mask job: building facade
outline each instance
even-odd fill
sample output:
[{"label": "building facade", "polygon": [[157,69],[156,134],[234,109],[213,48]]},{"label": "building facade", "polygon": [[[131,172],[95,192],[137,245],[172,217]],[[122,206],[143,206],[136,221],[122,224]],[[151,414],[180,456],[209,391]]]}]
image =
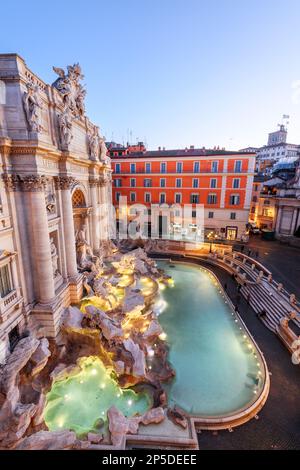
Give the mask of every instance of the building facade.
[{"label": "building facade", "polygon": [[[144,149],[137,152],[126,149],[117,151],[115,147],[109,147],[109,153],[112,159],[113,179],[113,202],[117,207],[120,196],[126,196],[128,205],[143,204],[148,207],[149,215],[153,204],[182,205],[189,204],[204,204],[204,214],[205,236],[212,234],[223,239],[240,239],[245,233],[248,221],[255,164],[255,154],[250,153],[230,152],[222,150],[189,149],[148,151]],[[193,214],[189,223],[193,224],[195,220]]]},{"label": "building facade", "polygon": [[85,89],[81,85],[82,74],[79,65],[68,66],[67,71],[54,68],[56,81],[51,85],[46,84],[29,69],[22,58],[15,54],[1,54],[0,59],[0,163],[1,167],[0,202],[0,362],[4,361],[6,354],[24,330],[34,330],[37,336],[57,337],[61,316],[64,307],[79,300],[82,294],[82,277],[78,263],[78,249],[80,238],[84,238],[96,255],[108,240],[108,204],[111,200],[111,169],[104,140],[99,134],[99,130],[86,116],[84,106]]},{"label": "building facade", "polygon": [[279,130],[269,133],[267,145],[257,149],[257,155],[256,170],[259,172],[265,172],[268,168],[272,168],[275,163],[279,161],[290,161],[297,159],[300,151],[300,144],[295,144],[287,143],[287,130],[284,125],[280,125]]}]

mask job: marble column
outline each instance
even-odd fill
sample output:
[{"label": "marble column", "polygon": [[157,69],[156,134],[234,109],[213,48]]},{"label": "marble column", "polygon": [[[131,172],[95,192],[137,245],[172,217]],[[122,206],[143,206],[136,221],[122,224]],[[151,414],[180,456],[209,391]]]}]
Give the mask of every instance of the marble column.
[{"label": "marble column", "polygon": [[98,253],[100,246],[100,233],[99,206],[98,201],[99,183],[100,185],[99,179],[95,178],[90,178],[89,182],[91,194],[92,210],[92,230],[91,243],[94,253]]},{"label": "marble column", "polygon": [[73,212],[71,193],[71,188],[75,181],[73,177],[57,176],[59,177],[55,177],[55,181],[56,189],[60,190],[61,194],[62,210],[62,215],[64,234],[65,243],[66,251],[66,257],[67,273],[69,278],[73,279],[77,277],[78,273],[77,269],[76,250],[74,227]]},{"label": "marble column", "polygon": [[100,216],[101,236],[101,240],[107,240],[108,238],[108,210],[107,197],[106,182],[103,177],[101,181],[100,188]]},{"label": "marble column", "polygon": [[35,272],[34,276],[37,294],[38,302],[45,305],[50,304],[55,300],[55,288],[53,274],[52,261],[50,243],[47,212],[45,201],[45,177],[38,175],[27,175],[25,176],[20,176],[20,186],[22,191],[28,192],[30,201],[31,223],[31,233]]}]

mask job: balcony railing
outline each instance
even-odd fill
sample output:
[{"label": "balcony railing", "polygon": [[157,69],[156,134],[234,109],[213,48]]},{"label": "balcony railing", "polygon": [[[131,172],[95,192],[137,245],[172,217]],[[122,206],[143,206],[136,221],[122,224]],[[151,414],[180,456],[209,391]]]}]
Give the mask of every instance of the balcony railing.
[{"label": "balcony railing", "polygon": [[0,297],[0,324],[3,319],[1,317],[17,304],[22,300],[20,289],[21,288],[16,288],[9,293],[4,297]]}]

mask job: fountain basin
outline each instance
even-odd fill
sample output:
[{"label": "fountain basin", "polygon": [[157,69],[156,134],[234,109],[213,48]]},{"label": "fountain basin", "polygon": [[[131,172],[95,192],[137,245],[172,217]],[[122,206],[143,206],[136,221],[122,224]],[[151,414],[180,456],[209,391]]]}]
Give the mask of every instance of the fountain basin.
[{"label": "fountain basin", "polygon": [[231,304],[217,279],[209,270],[188,263],[161,261],[157,265],[175,280],[174,289],[166,289],[160,294],[167,305],[159,317],[159,321],[166,335],[165,339],[170,346],[169,360],[176,373],[176,377],[167,387],[169,405],[176,405],[207,427],[211,424],[217,428],[226,427],[228,422],[234,422],[234,418],[251,417],[257,408],[262,406],[267,397],[269,386],[269,379],[266,365],[263,357],[239,316],[235,314]]},{"label": "fountain basin", "polygon": [[69,429],[75,431],[78,436],[82,436],[89,432],[101,432],[101,427],[106,427],[107,421],[107,411],[114,404],[127,418],[138,414],[142,414],[150,408],[151,404],[149,396],[144,393],[137,393],[132,390],[121,389],[111,374],[111,370],[107,369],[99,358],[92,356],[79,359],[78,364],[80,368],[80,373],[76,370],[74,375],[69,376],[64,379],[55,381],[50,391],[47,395],[47,401],[44,413],[45,422],[50,431],[54,431],[62,429]]}]

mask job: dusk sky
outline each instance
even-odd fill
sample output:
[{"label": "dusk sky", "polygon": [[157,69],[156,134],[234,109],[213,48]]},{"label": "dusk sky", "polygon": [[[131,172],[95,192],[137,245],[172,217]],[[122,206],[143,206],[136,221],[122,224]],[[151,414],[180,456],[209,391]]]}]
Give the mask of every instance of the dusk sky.
[{"label": "dusk sky", "polygon": [[146,140],[150,150],[160,146],[175,148],[193,145],[200,147],[225,146],[228,150],[249,146],[260,146],[266,143],[268,132],[275,130],[283,114],[290,114],[288,141],[300,144],[300,0],[151,0],[52,1],[47,5],[39,1],[6,1],[1,7],[0,52],[17,52],[24,58],[28,66],[48,84],[57,79],[51,65],[62,67],[77,62],[81,63],[87,89],[86,107],[88,116],[99,125],[107,140],[126,141],[132,131],[132,141]]}]

